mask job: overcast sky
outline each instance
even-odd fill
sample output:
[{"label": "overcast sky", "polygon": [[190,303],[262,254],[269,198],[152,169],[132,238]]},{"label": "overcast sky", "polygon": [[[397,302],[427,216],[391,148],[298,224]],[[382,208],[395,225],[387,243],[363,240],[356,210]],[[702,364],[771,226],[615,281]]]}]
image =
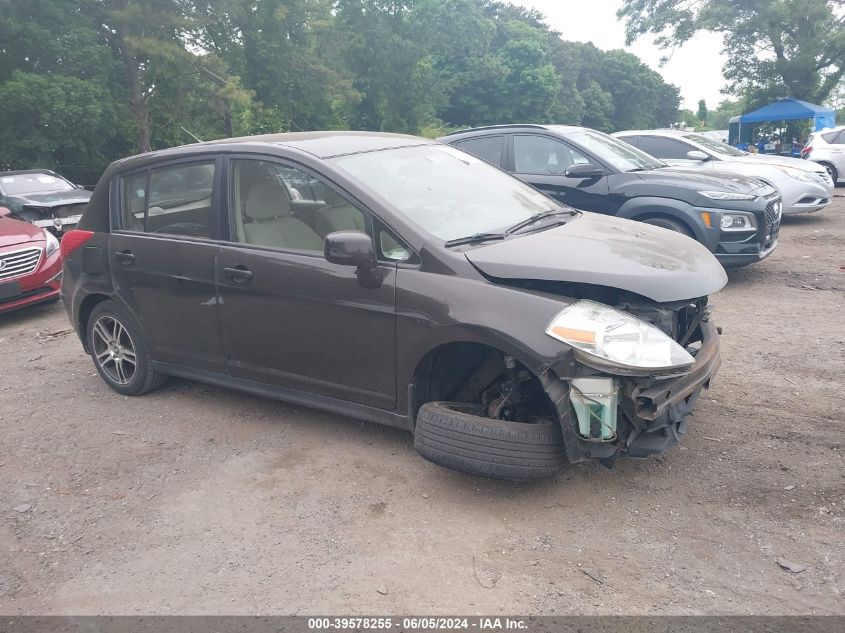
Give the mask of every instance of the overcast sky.
[{"label": "overcast sky", "polygon": [[625,46],[624,24],[616,19],[616,11],[622,4],[621,0],[591,0],[587,2],[567,0],[510,0],[515,4],[537,9],[544,13],[551,28],[560,32],[564,40],[590,42],[603,50],[625,49],[639,57],[642,61],[661,74],[667,82],[672,83],[681,88],[682,106],[696,111],[698,99],[706,99],[708,108],[714,109],[720,101],[729,97],[719,93],[725,82],[721,74],[722,58],[720,53],[722,46],[720,34],[700,33],[681,48],[675,50],[670,60],[663,67],[659,67],[659,59],[666,53],[655,46],[650,36],[641,36],[630,48]]}]

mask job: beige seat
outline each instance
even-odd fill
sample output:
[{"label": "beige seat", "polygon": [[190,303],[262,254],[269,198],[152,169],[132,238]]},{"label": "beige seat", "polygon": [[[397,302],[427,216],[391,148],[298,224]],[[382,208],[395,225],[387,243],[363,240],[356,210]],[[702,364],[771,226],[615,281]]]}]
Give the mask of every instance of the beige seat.
[{"label": "beige seat", "polygon": [[351,205],[341,196],[333,191],[328,191],[324,197],[328,206],[317,211],[313,218],[313,225],[316,232],[324,239],[330,233],[337,231],[354,230],[365,231],[364,215],[356,208]]},{"label": "beige seat", "polygon": [[264,181],[253,186],[250,190],[244,206],[244,214],[248,220],[243,227],[246,243],[280,248],[323,252],[323,240],[305,223],[291,215],[291,209],[288,197],[279,185],[272,182]]}]

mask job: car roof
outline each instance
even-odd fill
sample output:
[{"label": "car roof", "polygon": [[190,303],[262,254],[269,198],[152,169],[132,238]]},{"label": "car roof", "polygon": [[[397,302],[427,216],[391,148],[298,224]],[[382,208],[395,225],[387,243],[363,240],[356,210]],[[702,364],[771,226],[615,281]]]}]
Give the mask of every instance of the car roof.
[{"label": "car roof", "polygon": [[527,130],[545,130],[560,134],[566,134],[578,131],[589,129],[581,126],[550,124],[500,124],[496,125],[482,126],[471,128],[467,128],[451,132],[439,138],[442,139],[452,139],[463,136],[471,136],[481,132],[490,131]]},{"label": "car roof", "polygon": [[132,156],[116,161],[122,169],[130,168],[155,162],[160,159],[200,153],[209,153],[224,150],[240,150],[255,149],[261,146],[266,148],[285,147],[305,152],[322,159],[345,155],[435,143],[435,141],[409,135],[361,131],[315,131],[311,132],[282,133],[258,135],[219,139],[169,148]]}]

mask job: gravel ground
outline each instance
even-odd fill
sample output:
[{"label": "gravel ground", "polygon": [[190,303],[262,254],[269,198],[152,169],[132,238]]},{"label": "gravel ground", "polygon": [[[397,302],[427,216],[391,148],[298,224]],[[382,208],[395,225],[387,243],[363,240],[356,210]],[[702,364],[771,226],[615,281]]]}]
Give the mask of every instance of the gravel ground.
[{"label": "gravel ground", "polygon": [[510,613],[523,614],[845,614],[845,469],[843,463],[845,368],[845,198],[840,197],[822,213],[785,222],[778,250],[764,263],[731,273],[729,285],[714,297],[715,317],[723,329],[723,366],[711,390],[701,398],[684,445],[646,461],[620,460],[611,472],[594,464],[566,467],[555,481],[522,486],[446,471],[416,456],[409,434],[185,380],[172,380],[156,394],[130,399],[115,394],[98,378],[57,303],[0,318],[0,614],[117,614]]}]

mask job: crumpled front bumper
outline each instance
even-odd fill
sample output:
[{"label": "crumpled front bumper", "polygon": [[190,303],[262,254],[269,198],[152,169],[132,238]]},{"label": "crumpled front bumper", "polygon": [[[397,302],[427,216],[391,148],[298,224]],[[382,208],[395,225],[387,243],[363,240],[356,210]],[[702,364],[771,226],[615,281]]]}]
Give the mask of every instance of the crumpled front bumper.
[{"label": "crumpled front bumper", "polygon": [[568,461],[574,463],[596,458],[609,465],[619,456],[642,457],[662,453],[678,443],[680,436],[685,434],[694,405],[702,390],[707,387],[720,366],[719,334],[713,322],[701,322],[702,344],[695,357],[696,361],[690,370],[682,375],[670,377],[620,378],[619,435],[614,442],[598,442],[585,439],[578,434],[574,423],[567,381],[560,379],[550,368],[539,376],[540,381],[556,408],[561,424],[563,441]]}]

